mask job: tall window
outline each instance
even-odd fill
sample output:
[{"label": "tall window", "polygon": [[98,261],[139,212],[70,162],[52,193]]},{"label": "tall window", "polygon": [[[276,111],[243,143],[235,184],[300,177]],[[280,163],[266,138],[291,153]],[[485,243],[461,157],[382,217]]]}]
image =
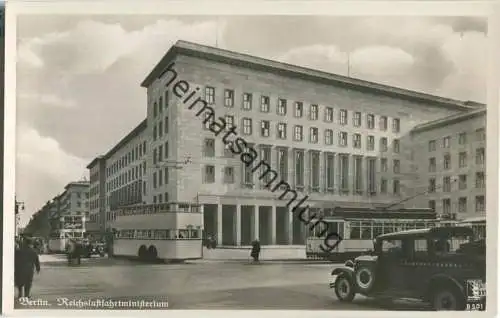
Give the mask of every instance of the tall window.
[{"label": "tall window", "polygon": [[449,154],[445,154],[444,157],[443,163],[443,167],[446,171],[447,170],[451,169],[451,155]]},{"label": "tall window", "polygon": [[375,116],[372,114],[367,114],[367,128],[370,129],[374,129],[375,125]]},{"label": "tall window", "polygon": [[484,141],[486,138],[486,133],[484,128],[481,128],[476,130],[476,140],[479,141]]},{"label": "tall window", "polygon": [[325,153],[325,160],[326,180],[326,189],[329,193],[334,191],[335,179],[335,167],[334,154],[330,153]]},{"label": "tall window", "polygon": [[234,91],[229,89],[226,89],[224,92],[224,105],[227,107],[233,107],[234,105]]},{"label": "tall window", "polygon": [[430,180],[429,178],[429,182],[428,191],[430,193],[434,193],[436,190],[436,180],[435,178],[431,178]]},{"label": "tall window", "polygon": [[481,213],[485,212],[485,197],[483,196],[476,196],[475,199],[475,207],[476,213]]},{"label": "tall window", "polygon": [[333,145],[333,130],[329,129],[326,129],[325,132],[325,144],[328,145]]},{"label": "tall window", "polygon": [[205,100],[208,104],[213,105],[215,102],[215,89],[212,87],[207,86],[206,88],[205,86]]},{"label": "tall window", "polygon": [[295,102],[294,105],[294,117],[299,118],[303,117],[303,103],[301,102]]},{"label": "tall window", "polygon": [[461,145],[465,145],[467,142],[467,133],[465,132],[463,132],[459,134],[459,144]]},{"label": "tall window", "polygon": [[435,211],[436,205],[436,204],[435,200],[431,200],[428,202],[428,206],[431,210]]},{"label": "tall window", "polygon": [[169,130],[169,117],[167,116],[165,116],[164,121],[164,130],[165,134],[168,134]]},{"label": "tall window", "polygon": [[428,143],[428,151],[431,152],[436,150],[436,141],[434,140],[430,140]]},{"label": "tall window", "polygon": [[277,126],[277,137],[280,139],[286,139],[287,137],[287,127],[286,123],[278,123]]},{"label": "tall window", "polygon": [[349,190],[349,156],[347,155],[339,155],[339,160],[340,180],[340,190],[344,192],[350,191]]},{"label": "tall window", "polygon": [[392,129],[394,133],[399,133],[400,131],[400,119],[398,118],[393,118],[393,125]]},{"label": "tall window", "polygon": [[[271,160],[271,148],[265,146],[260,148],[260,158],[266,163],[270,165],[272,165]],[[262,165],[261,170],[261,176],[265,176],[262,179],[262,186],[264,186],[271,182],[271,178],[274,176],[270,173],[266,173],[267,171],[266,167]]]},{"label": "tall window", "polygon": [[465,174],[459,176],[459,190],[463,190],[467,189],[467,175]]},{"label": "tall window", "polygon": [[368,136],[367,137],[367,149],[368,151],[372,151],[375,150],[375,140],[374,136],[370,135]]},{"label": "tall window", "polygon": [[451,178],[449,176],[445,176],[444,178],[443,176],[443,192],[451,192]]},{"label": "tall window", "polygon": [[380,151],[382,152],[386,152],[388,149],[388,141],[386,137],[382,137],[381,139],[380,137]]},{"label": "tall window", "polygon": [[288,178],[288,153],[287,149],[283,148],[278,148],[277,152],[279,172],[279,176],[283,181],[287,182]]},{"label": "tall window", "polygon": [[359,148],[357,149],[361,148],[361,134],[354,134],[353,137],[353,147],[355,148]]},{"label": "tall window", "polygon": [[376,158],[369,158],[367,164],[368,164],[367,169],[368,167],[368,191],[370,195],[374,195],[376,192],[377,183],[376,182]]},{"label": "tall window", "polygon": [[458,201],[458,212],[461,213],[466,213],[467,211],[467,198],[465,197],[460,197]]},{"label": "tall window", "polygon": [[244,188],[253,188],[254,183],[253,180],[254,174],[252,171],[252,166],[248,166],[248,168],[245,163],[242,162],[242,173],[243,177],[242,180],[242,184]]},{"label": "tall window", "polygon": [[206,165],[204,171],[204,183],[208,184],[216,182],[215,181],[215,166],[211,165]]},{"label": "tall window", "polygon": [[346,125],[348,120],[348,115],[347,110],[343,109],[339,111],[339,123],[342,125]]},{"label": "tall window", "polygon": [[313,152],[310,152],[311,178],[311,191],[316,192],[320,191],[320,153],[315,151],[311,151]]},{"label": "tall window", "polygon": [[333,112],[333,108],[331,107],[326,107],[325,110],[325,121],[328,122],[333,122],[334,115]]},{"label": "tall window", "polygon": [[297,150],[296,152],[295,150],[295,186],[298,187],[303,187],[304,185],[304,152],[302,151]]},{"label": "tall window", "polygon": [[465,152],[460,152],[459,155],[459,167],[462,168],[467,167],[467,153]]},{"label": "tall window", "polygon": [[483,165],[485,162],[485,149],[483,148],[479,148],[477,149],[476,150],[476,165]]},{"label": "tall window", "polygon": [[204,156],[207,157],[214,157],[215,155],[215,140],[211,138],[207,138],[204,142]]},{"label": "tall window", "polygon": [[399,139],[394,139],[393,142],[393,152],[395,153],[399,153],[400,151],[400,143]]},{"label": "tall window", "polygon": [[393,194],[398,195],[400,195],[401,194],[400,189],[400,180],[395,179],[394,181],[393,179]]},{"label": "tall window", "polygon": [[387,158],[381,158],[381,171],[383,172],[387,172],[388,170],[388,162]]},{"label": "tall window", "polygon": [[311,104],[313,105],[310,105],[310,120],[316,120],[318,119],[319,111],[319,106],[315,104]]},{"label": "tall window", "polygon": [[385,116],[381,116],[379,120],[379,126],[381,131],[386,131],[388,127],[388,118]]},{"label": "tall window", "polygon": [[251,135],[252,133],[252,119],[250,118],[243,118],[243,134],[246,135]]},{"label": "tall window", "polygon": [[361,112],[355,112],[353,118],[353,126],[356,127],[360,127],[361,125]]},{"label": "tall window", "polygon": [[277,114],[282,115],[284,115],[283,116],[287,114],[287,103],[286,99],[281,99],[281,97],[278,101]]},{"label": "tall window", "polygon": [[233,184],[234,182],[234,168],[232,167],[224,167],[224,180],[223,180],[225,184]]},{"label": "tall window", "polygon": [[400,173],[400,160],[394,159],[393,162],[393,173],[398,174]]},{"label": "tall window", "polygon": [[264,137],[269,137],[270,133],[270,122],[266,120],[262,120],[264,121],[261,121],[261,136]]},{"label": "tall window", "polygon": [[285,181],[286,183],[288,180],[288,150],[284,148],[278,148],[278,161],[279,173],[281,180]]},{"label": "tall window", "polygon": [[299,125],[295,125],[297,126],[294,126],[294,140],[297,141],[302,141],[303,139],[303,127]]},{"label": "tall window", "polygon": [[347,138],[348,138],[347,136],[347,132],[339,132],[339,146],[346,147],[348,144]]},{"label": "tall window", "polygon": [[226,129],[229,130],[233,127],[234,127],[234,116],[230,115],[225,115]]},{"label": "tall window", "polygon": [[354,189],[357,194],[358,194],[362,193],[363,187],[363,180],[362,175],[363,177],[362,164],[362,157],[354,157]]},{"label": "tall window", "polygon": [[476,175],[476,188],[485,188],[485,176],[484,172],[477,172]]},{"label": "tall window", "polygon": [[266,112],[264,113],[270,112],[270,100],[268,96],[261,96],[261,103],[260,108],[261,112]]},{"label": "tall window", "polygon": [[449,148],[450,146],[450,138],[451,137],[447,136],[443,138],[442,143],[442,147],[445,148]]},{"label": "tall window", "polygon": [[442,199],[443,210],[443,214],[447,215],[451,214],[451,200],[448,198],[444,199]]},{"label": "tall window", "polygon": [[429,166],[428,171],[431,172],[436,172],[436,159],[435,157],[431,157],[430,159],[429,157]]},{"label": "tall window", "polygon": [[310,130],[310,142],[313,143],[318,143],[318,134],[319,136],[318,128],[315,127],[311,127]]},{"label": "tall window", "polygon": [[246,110],[251,110],[252,108],[252,94],[248,93],[243,93],[243,109]]}]

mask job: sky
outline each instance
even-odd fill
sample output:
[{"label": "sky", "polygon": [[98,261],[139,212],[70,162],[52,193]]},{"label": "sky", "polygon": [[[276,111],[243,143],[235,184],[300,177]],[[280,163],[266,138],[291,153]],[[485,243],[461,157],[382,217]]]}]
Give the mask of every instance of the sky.
[{"label": "sky", "polygon": [[94,158],[110,149],[146,116],[146,91],[139,85],[175,41],[184,40],[231,50],[344,75],[350,70],[350,76],[451,98],[486,102],[487,20],[475,17],[350,17],[314,16],[149,16],[19,15],[17,29],[17,84],[16,191],[17,199],[25,203],[25,210],[21,218],[21,227],[47,201],[63,191],[65,184],[88,177],[87,164]]}]

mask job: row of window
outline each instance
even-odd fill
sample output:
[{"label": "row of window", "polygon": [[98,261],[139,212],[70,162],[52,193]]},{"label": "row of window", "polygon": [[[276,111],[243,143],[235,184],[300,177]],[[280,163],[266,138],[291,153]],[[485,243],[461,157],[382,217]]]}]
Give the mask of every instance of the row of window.
[{"label": "row of window", "polygon": [[[452,180],[450,176],[444,176],[442,179],[442,186],[437,188],[436,182],[436,178],[430,178],[429,180],[428,193],[435,193],[437,189],[441,188],[442,192],[452,192],[452,184],[458,181],[458,190],[465,190],[468,188],[467,183],[467,175],[461,174],[456,180]],[[475,179],[475,189],[485,189],[485,176],[484,172],[476,172]]]},{"label": "row of window", "polygon": [[[117,216],[144,215],[149,214],[169,213],[173,212],[178,213],[199,213],[200,209],[198,205],[192,205],[185,203],[170,203],[170,204],[158,202],[159,204],[148,205],[135,207],[121,208],[111,213]],[[168,197],[167,192],[164,196]]]},{"label": "row of window", "polygon": [[123,171],[112,179],[106,183],[106,192],[110,192],[120,188],[125,185],[129,184],[131,182],[142,178],[146,173],[147,165],[145,160],[143,163],[134,167],[129,168],[127,171]]},{"label": "row of window", "polygon": [[[486,205],[485,196],[483,195],[475,196],[475,213],[484,213]],[[441,200],[442,214],[449,215],[453,213],[452,209],[451,198],[446,198]],[[457,202],[458,208],[458,213],[468,213],[467,205],[468,207],[468,201],[467,197],[460,197]],[[428,204],[429,204],[429,208],[436,210],[436,200],[430,200]]]},{"label": "row of window", "polygon": [[169,131],[169,117],[167,116],[165,116],[163,121],[160,121],[153,125],[153,140],[156,141],[158,137],[159,138],[161,138],[164,136],[162,135],[167,135]]},{"label": "row of window", "polygon": [[153,103],[153,114],[154,118],[155,118],[161,114],[162,114],[164,110],[167,111],[169,106],[169,92],[167,89],[164,93],[164,96],[160,96],[158,100]]},{"label": "row of window", "polygon": [[146,140],[141,144],[136,145],[133,149],[116,160],[108,167],[106,169],[106,176],[109,177],[116,173],[135,161],[141,159],[146,153],[147,148],[146,145]]},{"label": "row of window", "polygon": [[[486,135],[485,128],[480,128],[475,130],[475,141],[485,141],[486,139]],[[466,145],[468,142],[468,137],[466,132],[462,132],[458,134],[458,144],[461,145]],[[450,148],[451,144],[451,136],[446,136],[442,138],[441,143],[441,148]],[[428,148],[429,152],[436,151],[437,147],[437,140],[430,140],[428,143]]]},{"label": "row of window", "polygon": [[[288,101],[283,98],[278,98],[276,104],[276,112],[278,115],[285,116],[288,114]],[[224,106],[231,108],[235,106],[234,99],[234,90],[228,89],[224,89]],[[242,109],[248,111],[253,109],[253,95],[250,93],[243,93],[242,100]],[[293,115],[297,118],[303,118],[305,114],[304,102],[295,101],[293,104]],[[270,97],[264,95],[260,97],[260,112],[267,113],[271,112],[271,106]],[[310,104],[308,110],[308,120],[318,120],[320,113],[320,106],[317,104]],[[337,120],[340,125],[347,125],[349,120],[349,111],[345,109],[338,109]],[[207,86],[205,89],[205,101],[211,105],[215,105],[215,88]],[[356,111],[352,113],[352,126],[361,128],[363,120],[363,113]],[[334,107],[324,106],[324,122],[334,122]],[[375,129],[376,122],[376,118],[375,114],[365,114],[365,124],[367,129]],[[381,131],[386,131],[388,128],[388,116],[379,116],[378,126]],[[400,118],[392,118],[392,130],[395,134],[400,132]]]},{"label": "row of window", "polygon": [[[484,165],[485,161],[485,148],[477,148],[475,155],[475,161],[476,165]],[[468,165],[468,156],[467,152],[459,152],[458,155],[458,168],[466,168]],[[451,169],[452,165],[452,159],[451,154],[447,153],[443,157],[443,170],[447,170]],[[428,172],[436,172],[437,166],[436,161],[436,157],[429,158]]]},{"label": "row of window", "polygon": [[167,240],[190,239],[201,239],[201,231],[203,230],[199,229],[159,229],[137,230],[118,230],[115,234],[115,238],[118,239],[151,240]]}]

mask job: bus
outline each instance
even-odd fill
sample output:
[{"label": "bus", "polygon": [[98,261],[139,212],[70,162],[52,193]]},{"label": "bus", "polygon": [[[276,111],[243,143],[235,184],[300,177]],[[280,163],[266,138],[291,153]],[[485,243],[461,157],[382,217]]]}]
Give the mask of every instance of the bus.
[{"label": "bus", "polygon": [[[332,250],[328,252],[323,251],[321,246],[325,247],[324,240],[327,234],[320,236],[325,229],[325,225],[321,224],[308,231],[306,242],[306,257],[312,259],[328,259],[334,261],[344,261],[358,256],[369,250],[373,249],[373,241],[378,235],[406,230],[428,228],[436,226],[436,214],[434,210],[429,208],[409,209],[395,209],[387,210],[383,208],[344,208],[338,207],[334,209],[324,209],[322,212],[323,219],[328,225],[328,232],[332,233],[336,232],[343,240]],[[333,246],[335,242],[328,243]]]},{"label": "bus", "polygon": [[469,218],[456,222],[457,226],[462,226],[471,227],[474,233],[475,240],[479,240],[486,239],[486,216],[480,216],[478,217]]},{"label": "bus", "polygon": [[63,253],[66,251],[66,247],[70,240],[74,239],[77,240],[83,239],[84,233],[80,231],[56,230],[51,233],[48,242],[48,253]]},{"label": "bus", "polygon": [[112,233],[111,254],[118,257],[137,258],[144,261],[154,261],[158,260],[169,261],[181,261],[202,258],[202,246],[203,214],[202,207],[198,204],[170,202],[161,204],[143,204],[121,207],[111,212],[111,220],[109,221]]}]

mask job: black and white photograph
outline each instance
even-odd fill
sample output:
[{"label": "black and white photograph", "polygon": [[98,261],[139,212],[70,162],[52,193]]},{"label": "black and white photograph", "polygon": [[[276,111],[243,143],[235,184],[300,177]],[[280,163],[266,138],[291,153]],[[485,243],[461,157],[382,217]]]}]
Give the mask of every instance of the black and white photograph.
[{"label": "black and white photograph", "polygon": [[216,14],[201,12],[208,4],[192,5],[192,12],[163,9],[123,14],[115,3],[113,11],[87,10],[82,1],[80,11],[36,10],[24,15],[20,3],[11,14],[7,3],[7,35],[14,28],[11,44],[13,78],[6,72],[7,111],[14,135],[5,134],[12,144],[12,170],[6,160],[6,188],[12,184],[12,198],[4,195],[4,226],[12,228],[4,245],[4,263],[10,263],[11,271],[4,270],[4,301],[12,312],[62,310],[277,310],[358,312],[359,318],[376,311],[485,311],[496,299],[486,297],[486,279],[497,266],[496,255],[487,255],[486,240],[495,245],[498,233],[486,233],[486,219],[498,210],[486,193],[497,196],[496,166],[487,169],[491,148],[486,148],[487,138],[496,147],[498,135],[488,134],[486,116],[499,116],[488,96],[490,67],[490,18],[484,14],[438,10],[432,15],[400,14],[335,15],[335,10],[308,14],[286,14],[267,11],[255,2],[259,15],[241,10]]}]

